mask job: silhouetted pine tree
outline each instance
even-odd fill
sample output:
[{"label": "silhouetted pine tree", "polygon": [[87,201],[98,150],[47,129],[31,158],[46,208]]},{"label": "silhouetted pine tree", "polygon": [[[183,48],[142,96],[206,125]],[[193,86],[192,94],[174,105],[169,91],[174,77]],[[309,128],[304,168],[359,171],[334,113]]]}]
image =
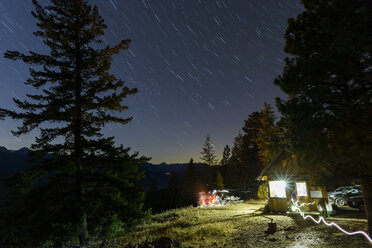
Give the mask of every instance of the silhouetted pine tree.
[{"label": "silhouetted pine tree", "polygon": [[228,164],[230,157],[230,155],[231,151],[229,146],[227,144],[224,148],[222,158],[220,162],[220,164],[224,166]]},{"label": "silhouetted pine tree", "polygon": [[251,181],[257,182],[254,180],[258,176],[262,169],[258,154],[258,146],[256,141],[259,134],[259,131],[262,126],[260,119],[261,114],[258,112],[254,112],[249,115],[248,119],[244,121],[244,126],[242,127],[243,133],[244,146],[245,154],[245,161],[249,164],[246,168],[246,172],[245,176]]},{"label": "silhouetted pine tree", "polygon": [[208,183],[204,178],[204,168],[195,168],[196,174],[196,180],[195,178],[196,186],[196,190],[198,193],[203,191],[204,192],[208,191],[207,190],[207,183]]},{"label": "silhouetted pine tree", "polygon": [[224,189],[225,186],[224,185],[223,177],[222,176],[220,172],[221,171],[217,171],[216,181],[215,184],[218,190],[220,190]]},{"label": "silhouetted pine tree", "polygon": [[244,125],[242,128],[243,132],[239,132],[238,136],[235,138],[228,165],[225,169],[227,173],[224,173],[225,185],[229,187],[237,187],[243,189],[247,189],[247,187],[257,187],[255,178],[258,176],[262,168],[261,169],[260,161],[258,155],[258,147],[256,141],[261,127],[260,116],[260,112],[254,112],[249,115],[248,119],[244,121]]},{"label": "silhouetted pine tree", "polygon": [[262,162],[262,165],[265,167],[276,157],[283,148],[286,143],[284,136],[284,131],[278,126],[276,122],[277,118],[274,114],[273,109],[271,105],[264,102],[264,109],[261,110],[259,119],[260,121],[260,126],[258,130],[259,132],[256,141],[258,149],[258,154]]},{"label": "silhouetted pine tree", "polygon": [[168,209],[171,209],[177,207],[179,191],[179,183],[177,177],[175,173],[172,173],[170,179],[168,183],[167,190],[169,193],[169,204]]},{"label": "silhouetted pine tree", "polygon": [[144,197],[139,181],[142,176],[137,170],[137,164],[149,160],[144,157],[138,157],[137,153],[129,155],[129,148],[114,147],[114,137],[104,137],[100,129],[110,122],[122,124],[127,123],[133,119],[117,115],[129,108],[121,103],[129,95],[135,94],[138,90],[124,87],[124,83],[109,72],[113,55],[129,47],[130,40],[124,40],[112,47],[99,48],[106,26],[96,6],[92,7],[84,0],[51,0],[48,6],[41,6],[37,1],[33,0],[35,9],[32,13],[40,30],[33,33],[50,49],[46,55],[33,52],[23,54],[17,51],[6,51],[5,58],[19,60],[36,67],[30,68],[30,77],[25,84],[32,87],[35,94],[28,94],[28,100],[13,99],[20,111],[0,109],[0,116],[23,121],[23,125],[13,132],[17,136],[28,133],[36,128],[41,132],[32,146],[32,156],[36,164],[25,171],[17,174],[6,180],[7,186],[20,189],[21,194],[13,204],[2,227],[7,226],[14,232],[8,232],[7,243],[17,242],[23,246],[32,245],[37,246],[48,240],[60,245],[70,241],[84,246],[88,240],[88,232],[92,236],[110,236],[114,231],[126,229],[138,218],[142,218],[147,214],[141,210]]},{"label": "silhouetted pine tree", "polygon": [[241,171],[245,163],[244,162],[245,156],[244,149],[243,136],[241,132],[239,132],[237,136],[234,139],[233,146],[231,152],[231,157],[230,157],[228,166],[226,166],[227,174],[226,172],[227,178],[227,184],[229,188],[241,188],[242,184],[242,175]]},{"label": "silhouetted pine tree", "polygon": [[215,153],[214,148],[214,146],[211,141],[209,134],[207,134],[205,142],[202,148],[202,153],[201,151],[202,157],[199,158],[205,163],[210,166],[215,165],[217,162]]},{"label": "silhouetted pine tree", "polygon": [[189,205],[193,205],[196,204],[197,200],[198,193],[197,182],[197,177],[195,167],[193,163],[193,159],[191,158],[186,169],[185,174],[184,180],[182,186],[180,194],[180,198],[179,201],[181,206]]},{"label": "silhouetted pine tree", "polygon": [[158,193],[158,184],[156,178],[153,178],[151,184],[150,189],[147,193],[146,191],[146,197],[145,206],[147,209],[151,208],[152,210],[157,209],[158,209],[158,201],[157,197]]}]

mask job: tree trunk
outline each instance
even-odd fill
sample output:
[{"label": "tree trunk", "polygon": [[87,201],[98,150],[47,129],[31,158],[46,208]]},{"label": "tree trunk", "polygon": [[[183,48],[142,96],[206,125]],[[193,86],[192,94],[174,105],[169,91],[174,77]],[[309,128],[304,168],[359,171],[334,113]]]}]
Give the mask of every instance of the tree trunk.
[{"label": "tree trunk", "polygon": [[79,244],[81,247],[85,247],[87,244],[88,239],[87,224],[86,212],[84,209],[82,212],[82,221],[81,225],[82,230],[79,236]]},{"label": "tree trunk", "polygon": [[361,178],[361,185],[363,197],[364,207],[368,224],[368,232],[371,237],[372,233],[372,183],[369,177],[367,176],[363,176],[365,177]]},{"label": "tree trunk", "polygon": [[85,179],[82,162],[83,158],[82,137],[82,98],[81,94],[82,90],[82,83],[81,70],[82,60],[80,38],[80,10],[82,5],[82,1],[76,1],[76,6],[77,10],[76,17],[76,25],[78,28],[75,33],[75,47],[76,51],[75,84],[75,116],[74,120],[75,124],[74,129],[74,147],[75,157],[77,164],[77,177],[78,193],[80,200],[81,227],[81,231],[79,235],[79,243],[81,247],[85,247],[88,243],[87,215],[86,210],[85,183]]}]

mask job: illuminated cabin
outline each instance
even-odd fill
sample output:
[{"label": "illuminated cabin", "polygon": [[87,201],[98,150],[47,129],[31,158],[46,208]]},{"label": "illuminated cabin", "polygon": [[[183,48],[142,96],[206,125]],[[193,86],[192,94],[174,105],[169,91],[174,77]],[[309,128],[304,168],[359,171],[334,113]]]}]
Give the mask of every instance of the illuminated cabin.
[{"label": "illuminated cabin", "polygon": [[285,212],[289,210],[292,205],[291,198],[295,197],[299,203],[315,203],[310,205],[300,208],[306,211],[317,211],[321,199],[327,200],[327,194],[325,188],[317,185],[314,183],[315,173],[311,172],[300,166],[297,162],[296,156],[286,151],[282,151],[266,168],[265,167],[257,178],[260,181],[268,181],[268,204],[270,211],[277,212]]}]

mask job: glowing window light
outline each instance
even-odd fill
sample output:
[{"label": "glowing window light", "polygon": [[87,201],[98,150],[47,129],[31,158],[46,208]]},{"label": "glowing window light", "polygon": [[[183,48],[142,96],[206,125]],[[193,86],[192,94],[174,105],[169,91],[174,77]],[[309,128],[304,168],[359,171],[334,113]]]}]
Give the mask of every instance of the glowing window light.
[{"label": "glowing window light", "polygon": [[269,181],[270,195],[270,197],[282,198],[286,198],[286,190],[285,192],[286,182],[284,181]]},{"label": "glowing window light", "polygon": [[316,202],[304,204],[306,203],[304,203],[299,206],[297,205],[297,201],[296,204],[292,206],[292,210],[298,210],[300,214],[303,218],[304,219],[310,218],[311,219],[316,223],[318,224],[321,222],[328,226],[334,226],[339,230],[344,233],[348,235],[355,235],[359,234],[363,235],[372,245],[372,238],[366,233],[362,231],[349,232],[345,230],[338,225],[333,222],[330,223],[326,222],[324,218],[320,216],[318,220],[315,220],[312,216],[308,215],[304,216],[306,215],[301,211],[300,207],[304,206],[305,205],[311,205],[315,203]]},{"label": "glowing window light", "polygon": [[297,196],[307,196],[307,193],[306,182],[298,182],[297,184],[296,182]]}]

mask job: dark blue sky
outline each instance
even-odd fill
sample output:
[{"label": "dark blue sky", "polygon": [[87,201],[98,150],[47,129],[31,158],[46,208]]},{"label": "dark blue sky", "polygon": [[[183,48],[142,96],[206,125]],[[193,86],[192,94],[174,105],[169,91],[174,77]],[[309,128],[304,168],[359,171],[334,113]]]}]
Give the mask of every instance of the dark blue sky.
[{"label": "dark blue sky", "polygon": [[[219,158],[225,145],[230,145],[250,113],[261,109],[265,100],[273,105],[276,97],[286,97],[273,83],[274,78],[280,73],[284,65],[284,35],[288,17],[296,17],[302,10],[299,0],[92,0],[90,2],[97,5],[108,27],[105,34],[105,41],[112,45],[123,39],[132,39],[130,50],[124,51],[115,57],[112,70],[118,78],[124,79],[129,87],[136,87],[140,90],[137,95],[127,98],[126,103],[130,109],[126,114],[135,116],[134,121],[125,126],[112,125],[105,127],[105,134],[116,137],[117,143],[129,146],[142,154],[153,158],[152,163],[167,162],[186,162],[192,157],[198,161],[205,136],[209,132]],[[11,50],[47,52],[40,40],[32,35],[36,28],[35,22],[30,13],[32,5],[30,0],[0,0],[0,53]],[[33,91],[23,83],[28,77],[27,65],[20,62],[8,61],[0,56],[0,107],[15,108],[11,98],[25,99],[26,92]],[[18,124],[11,120],[0,121],[0,145],[12,149],[28,146],[32,143],[37,131],[20,137],[13,137],[10,132]]]}]

